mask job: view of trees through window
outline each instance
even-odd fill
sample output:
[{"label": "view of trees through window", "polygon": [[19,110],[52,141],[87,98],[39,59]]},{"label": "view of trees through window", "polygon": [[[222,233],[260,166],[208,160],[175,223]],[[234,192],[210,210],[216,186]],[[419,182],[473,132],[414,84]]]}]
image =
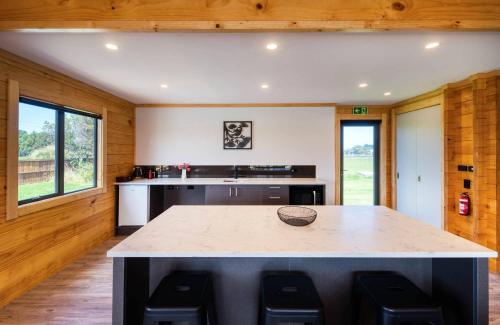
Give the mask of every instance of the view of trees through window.
[{"label": "view of trees through window", "polygon": [[64,192],[66,193],[95,186],[94,182],[95,178],[95,166],[94,162],[95,156],[95,143],[94,139],[95,135],[95,118],[69,113],[65,113],[64,146],[64,157],[65,161],[64,172]]},{"label": "view of trees through window", "polygon": [[[21,102],[19,110],[19,180],[18,201],[24,201],[53,196],[93,187],[95,186],[95,174],[96,118],[67,112],[61,112],[56,109],[48,108]],[[63,152],[58,152],[58,141],[57,134],[64,133]],[[64,154],[64,166],[58,166],[57,162],[59,154]],[[57,179],[63,175],[64,182],[59,185]],[[58,127],[64,127],[63,132],[59,132]]]},{"label": "view of trees through window", "polygon": [[19,110],[19,175],[18,200],[20,201],[36,197],[51,195],[56,193],[55,178],[54,168],[56,163],[55,158],[55,147],[56,135],[55,131],[56,115],[56,111],[54,110],[21,103]]}]

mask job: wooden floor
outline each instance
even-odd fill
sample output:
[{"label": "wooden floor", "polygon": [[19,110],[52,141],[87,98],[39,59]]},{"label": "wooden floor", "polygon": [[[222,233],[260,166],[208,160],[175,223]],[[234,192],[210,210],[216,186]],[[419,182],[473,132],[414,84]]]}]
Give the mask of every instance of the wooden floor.
[{"label": "wooden floor", "polygon": [[[113,238],[95,249],[89,254],[71,264],[56,275],[50,278],[10,304],[0,310],[0,324],[47,324],[54,325],[83,324],[87,325],[102,324],[111,324],[112,260],[106,257],[106,251],[119,242],[123,238]],[[500,274],[490,274],[490,325],[500,325]]]},{"label": "wooden floor", "polygon": [[113,238],[98,247],[82,258],[69,265],[60,272],[45,281],[7,306],[0,310],[0,324],[43,324],[58,325],[83,324],[81,325],[111,324],[112,260],[106,257],[107,250],[118,243],[123,238]]}]

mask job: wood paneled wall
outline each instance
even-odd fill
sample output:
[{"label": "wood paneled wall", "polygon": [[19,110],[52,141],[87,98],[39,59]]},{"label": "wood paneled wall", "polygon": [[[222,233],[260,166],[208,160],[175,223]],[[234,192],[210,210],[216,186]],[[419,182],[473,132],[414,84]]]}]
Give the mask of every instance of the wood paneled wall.
[{"label": "wood paneled wall", "polygon": [[[58,270],[99,243],[113,235],[115,203],[113,184],[116,176],[128,174],[134,165],[134,148],[135,112],[133,104],[29,61],[0,50],[0,307],[4,305]],[[106,193],[75,200],[52,208],[26,215],[10,221],[6,221],[6,112],[7,82],[8,78],[19,82],[20,94],[85,110],[94,111],[106,108],[107,114],[107,172]]]},{"label": "wood paneled wall", "polygon": [[[497,203],[500,196],[500,158],[498,154],[500,145],[500,71],[474,75],[460,82],[448,84],[432,92],[393,105],[393,115],[441,104],[443,109],[444,157],[444,207],[445,228],[450,232],[498,251],[500,247],[498,242],[499,230],[497,223],[500,217],[500,212],[497,208]],[[458,206],[459,194],[466,192],[471,196],[472,207],[471,216],[461,216],[458,212]],[[458,165],[474,166],[474,172],[466,172],[458,171]],[[497,270],[499,259],[490,261],[490,270]],[[471,189],[464,189],[464,179],[471,179]]]},{"label": "wood paneled wall", "polygon": [[392,131],[391,106],[386,106],[368,105],[368,115],[352,115],[352,109],[353,105],[336,105],[335,137],[336,145],[335,151],[336,155],[335,166],[335,204],[340,204],[340,124],[342,120],[381,120],[380,131],[380,204],[389,207],[393,207],[392,194],[392,154],[393,150],[392,141]]},{"label": "wood paneled wall", "polygon": [[[497,154],[499,130],[498,117],[499,104],[498,97],[499,90],[498,85],[500,77],[494,76],[475,78],[468,83],[456,86],[450,85],[444,90],[445,110],[446,159],[447,171],[445,175],[447,182],[447,207],[446,214],[448,231],[498,251],[498,232],[497,223],[499,215],[497,206],[499,167],[497,163]],[[466,192],[471,196],[472,204],[471,216],[461,216],[458,212],[458,198],[461,192]],[[457,170],[458,164],[474,166],[474,172],[462,172]],[[472,189],[464,189],[463,179],[468,179],[472,181]],[[497,269],[498,260],[490,264],[492,268]]]}]

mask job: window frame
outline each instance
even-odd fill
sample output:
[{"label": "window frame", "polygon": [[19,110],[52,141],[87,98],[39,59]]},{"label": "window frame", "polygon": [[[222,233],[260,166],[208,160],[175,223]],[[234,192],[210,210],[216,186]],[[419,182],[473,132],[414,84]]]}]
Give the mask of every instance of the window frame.
[{"label": "window frame", "polygon": [[[56,114],[55,123],[55,161],[54,174],[55,192],[51,194],[39,196],[23,200],[17,199],[18,205],[20,207],[33,203],[86,191],[99,188],[99,152],[100,148],[99,133],[99,120],[103,121],[100,114],[91,113],[64,106],[20,95],[19,98],[19,104],[26,104],[54,110]],[[89,187],[84,188],[68,192],[64,192],[64,158],[65,136],[65,113],[69,113],[94,118],[94,170],[93,185]]]}]

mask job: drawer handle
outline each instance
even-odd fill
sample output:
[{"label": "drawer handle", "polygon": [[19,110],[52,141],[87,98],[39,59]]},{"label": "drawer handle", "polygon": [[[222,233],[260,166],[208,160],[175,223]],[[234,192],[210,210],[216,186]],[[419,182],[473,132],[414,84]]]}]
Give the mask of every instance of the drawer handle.
[{"label": "drawer handle", "polygon": [[270,189],[279,189],[282,187],[278,186],[269,186]]},{"label": "drawer handle", "polygon": [[277,196],[270,196],[269,199],[281,199],[281,197]]}]

